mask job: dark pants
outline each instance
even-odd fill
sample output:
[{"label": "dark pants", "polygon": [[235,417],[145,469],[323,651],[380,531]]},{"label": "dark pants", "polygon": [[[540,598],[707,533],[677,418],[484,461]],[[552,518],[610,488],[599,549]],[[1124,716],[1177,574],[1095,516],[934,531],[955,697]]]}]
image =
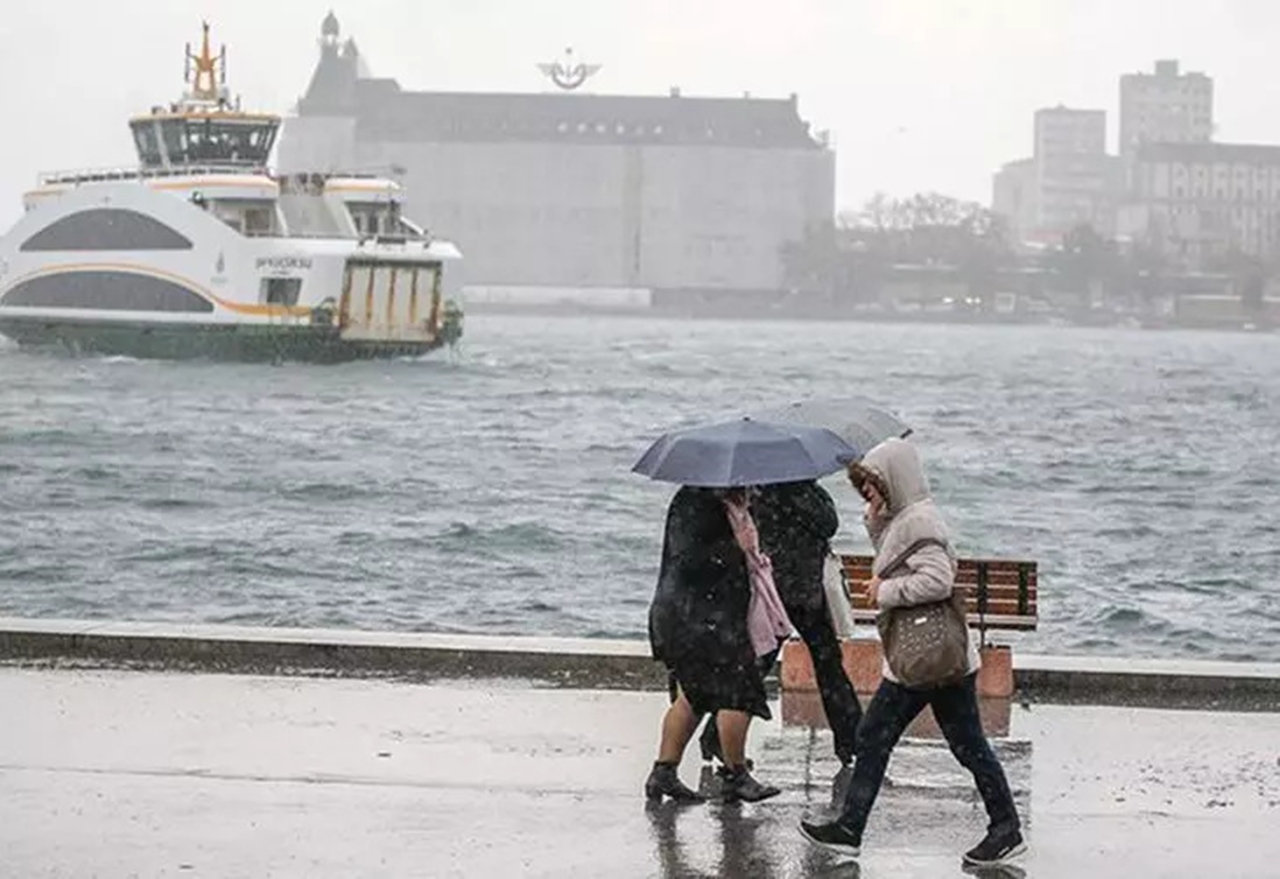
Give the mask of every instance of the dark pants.
[{"label": "dark pants", "polygon": [[[862,711],[852,684],[843,668],[840,642],[833,630],[825,604],[817,608],[787,605],[784,601],[789,618],[809,650],[823,707],[834,738],[834,749],[836,757],[847,764],[856,751],[857,733],[862,717]],[[703,754],[718,754],[718,738],[713,715],[704,729],[701,739]],[[776,653],[762,658],[764,673],[772,667]]]},{"label": "dark pants", "polygon": [[913,690],[887,680],[882,682],[869,707],[859,732],[857,757],[840,822],[860,836],[882,783],[892,750],[908,725],[929,704],[955,758],[971,772],[984,803],[992,829],[1017,829],[1020,824],[1006,777],[982,730],[975,691],[975,675],[970,675],[961,683],[930,690]]},{"label": "dark pants", "polygon": [[819,608],[786,606],[788,616],[808,648],[827,721],[833,733],[835,755],[843,762],[847,762],[855,755],[859,725],[862,720],[862,711],[852,684],[844,671],[841,644],[835,634],[824,602]]}]

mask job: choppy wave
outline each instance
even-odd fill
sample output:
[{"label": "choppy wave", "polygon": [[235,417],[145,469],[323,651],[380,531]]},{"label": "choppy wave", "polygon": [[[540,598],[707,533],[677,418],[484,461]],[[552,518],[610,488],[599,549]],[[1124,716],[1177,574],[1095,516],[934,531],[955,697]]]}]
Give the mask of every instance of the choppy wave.
[{"label": "choppy wave", "polygon": [[[866,393],[894,406],[912,423],[964,552],[1036,558],[1042,567],[1042,629],[1022,639],[1035,651],[1280,660],[1280,507],[1278,339],[1264,336],[956,327],[574,320],[477,316],[471,323],[464,356],[331,367],[139,363],[126,358],[68,359],[0,348],[0,614],[641,638],[655,575],[668,490],[628,473],[647,441],[661,429],[812,396]],[[844,542],[862,546],[855,497],[836,481],[832,488],[848,521]]]}]

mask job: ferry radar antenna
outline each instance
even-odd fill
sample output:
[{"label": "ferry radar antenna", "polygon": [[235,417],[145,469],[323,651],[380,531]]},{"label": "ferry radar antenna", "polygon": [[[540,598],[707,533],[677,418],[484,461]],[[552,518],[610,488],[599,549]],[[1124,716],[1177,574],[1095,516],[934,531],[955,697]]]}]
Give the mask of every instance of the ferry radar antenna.
[{"label": "ferry radar antenna", "polygon": [[194,68],[194,80],[191,91],[191,97],[197,100],[215,102],[219,97],[219,79],[224,85],[226,80],[226,46],[222,46],[217,57],[212,53],[210,42],[210,25],[207,21],[202,23],[203,34],[200,54],[193,53],[188,43],[184,68],[184,81],[191,82]]}]

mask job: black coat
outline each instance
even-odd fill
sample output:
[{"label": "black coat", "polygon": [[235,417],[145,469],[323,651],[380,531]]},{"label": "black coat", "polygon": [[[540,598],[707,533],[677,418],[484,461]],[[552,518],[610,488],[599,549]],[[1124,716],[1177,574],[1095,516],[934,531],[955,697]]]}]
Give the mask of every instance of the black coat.
[{"label": "black coat", "polygon": [[772,559],[774,581],[781,599],[788,608],[820,609],[825,606],[822,583],[824,560],[830,549],[830,541],[838,529],[838,514],[832,498],[816,481],[806,481],[763,487],[753,506],[762,548]]},{"label": "black coat", "polygon": [[649,617],[649,633],[653,656],[671,667],[692,665],[700,668],[754,666],[755,658],[746,623],[750,592],[745,556],[737,544],[721,500],[711,490],[683,487],[674,495],[668,509],[660,571]]}]

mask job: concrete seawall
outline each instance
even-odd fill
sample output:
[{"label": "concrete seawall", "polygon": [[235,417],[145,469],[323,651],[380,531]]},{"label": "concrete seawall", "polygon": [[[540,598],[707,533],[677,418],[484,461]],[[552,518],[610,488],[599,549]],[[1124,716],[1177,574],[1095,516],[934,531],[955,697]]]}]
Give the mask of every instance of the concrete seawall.
[{"label": "concrete seawall", "polygon": [[[514,678],[573,688],[654,689],[665,688],[665,673],[650,657],[644,641],[503,636],[469,636],[340,630],[19,618],[0,618],[0,662],[61,666],[72,665],[216,672],[413,679]],[[1280,664],[1039,656],[1014,648],[1014,670],[1019,699],[1027,702],[1136,705],[1245,711],[1280,711]]]}]

